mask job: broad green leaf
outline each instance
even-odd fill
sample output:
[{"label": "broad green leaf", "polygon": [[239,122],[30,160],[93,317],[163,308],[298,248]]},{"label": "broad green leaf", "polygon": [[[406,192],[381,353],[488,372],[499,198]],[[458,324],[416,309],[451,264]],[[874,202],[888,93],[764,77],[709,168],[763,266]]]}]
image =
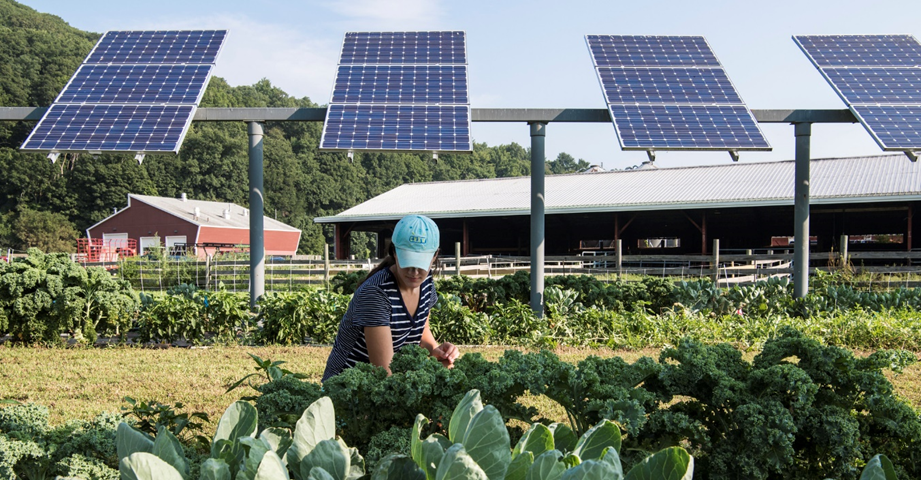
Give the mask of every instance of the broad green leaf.
[{"label": "broad green leaf", "polygon": [[422,453],[422,447],[421,430],[430,422],[423,414],[417,414],[412,430],[411,447],[411,457],[420,468],[424,468]]},{"label": "broad green leaf", "polygon": [[[313,450],[319,442],[326,440],[333,440],[335,436],[335,415],[333,405],[329,397],[322,397],[310,405],[304,412],[296,424],[294,433],[293,442],[286,454],[289,465],[297,472],[301,471],[298,466],[303,458]],[[310,472],[306,469],[305,473]]]},{"label": "broad green leaf", "polygon": [[481,399],[479,391],[475,389],[469,391],[458,404],[453,413],[449,423],[448,436],[449,440],[454,443],[462,443],[461,440],[467,430],[469,424],[473,417],[483,409],[483,405]]},{"label": "broad green leaf", "polygon": [[447,450],[438,467],[435,480],[487,480],[488,476],[472,458],[466,452],[463,445],[459,444],[454,444]]},{"label": "broad green leaf", "polygon": [[227,463],[219,459],[209,458],[202,463],[200,471],[200,480],[231,480],[231,475],[229,467]]},{"label": "broad green leaf", "polygon": [[324,470],[336,480],[345,480],[348,475],[350,467],[350,455],[347,449],[342,446],[337,440],[321,440],[300,462],[299,468],[302,478],[307,478],[314,467],[319,467]]},{"label": "broad green leaf", "polygon": [[560,480],[567,467],[561,460],[562,456],[561,452],[557,450],[551,450],[536,457],[533,463],[527,473],[525,480]]},{"label": "broad green leaf", "polygon": [[575,454],[571,453],[564,456],[561,461],[568,467],[566,468],[572,468],[582,463],[581,458]]},{"label": "broad green leaf", "polygon": [[460,443],[464,445],[466,452],[480,467],[487,475],[490,480],[503,480],[511,460],[510,441],[507,428],[501,415],[495,407],[488,405],[473,417],[467,426],[467,430]]},{"label": "broad green leaf", "polygon": [[615,473],[611,480],[620,480],[624,479],[623,467],[617,449],[610,447],[604,450],[602,454],[601,461],[610,465],[614,469]]},{"label": "broad green leaf", "polygon": [[259,438],[266,442],[279,457],[283,458],[293,441],[291,434],[287,429],[272,427],[264,430],[259,434]]},{"label": "broad green leaf", "polygon": [[616,473],[613,467],[608,463],[598,460],[587,460],[574,467],[565,471],[561,478],[564,480],[617,480]]},{"label": "broad green leaf", "polygon": [[246,451],[246,455],[240,470],[236,476],[236,480],[254,480],[266,453],[272,450],[270,445],[265,440],[251,437],[244,437],[239,439],[239,443],[247,447]]},{"label": "broad green leaf", "polygon": [[547,426],[539,423],[534,423],[528,431],[526,431],[512,451],[512,459],[515,459],[517,456],[526,451],[532,452],[534,457],[536,457],[547,451],[554,450],[554,441],[553,434]]},{"label": "broad green leaf", "polygon": [[321,467],[313,467],[305,478],[307,480],[335,480],[333,476],[332,476]]},{"label": "broad green leaf", "polygon": [[123,459],[119,463],[119,469],[122,480],[183,480],[182,476],[177,470],[160,458],[148,452],[135,452]]},{"label": "broad green leaf", "polygon": [[153,445],[152,453],[172,466],[180,473],[183,478],[188,478],[189,474],[189,464],[184,455],[184,451],[177,438],[164,427],[159,426],[156,439]]},{"label": "broad green leaf", "polygon": [[[359,449],[352,447],[346,447],[350,457],[350,466],[347,474],[347,478],[357,478],[365,475],[366,469],[365,459],[360,454]],[[345,447],[344,441],[337,437],[337,440]]]},{"label": "broad green leaf", "polygon": [[599,459],[606,448],[611,447],[619,451],[621,444],[621,433],[619,427],[609,420],[603,420],[588,430],[579,440],[573,452],[580,457],[583,461]]},{"label": "broad green leaf", "polygon": [[288,470],[278,455],[273,451],[269,450],[264,454],[260,463],[259,464],[254,480],[289,480]]},{"label": "broad green leaf", "polygon": [[154,440],[148,435],[133,428],[126,423],[123,422],[118,425],[116,433],[116,445],[119,462],[133,453],[140,452],[151,453],[153,450]]},{"label": "broad green leaf", "polygon": [[693,458],[687,451],[680,447],[669,447],[650,456],[634,466],[626,475],[625,480],[692,480],[694,465]]},{"label": "broad green leaf", "polygon": [[568,425],[560,423],[553,423],[548,427],[553,434],[555,449],[564,452],[571,452],[575,447],[578,441],[577,437],[573,431]]},{"label": "broad green leaf", "polygon": [[534,460],[534,454],[529,451],[525,451],[514,458],[510,463],[507,471],[503,480],[525,480],[528,471]]},{"label": "broad green leaf", "polygon": [[[425,473],[428,480],[434,480],[438,466],[442,460],[446,450],[451,446],[448,440],[444,436],[432,434],[421,443],[421,452],[422,463],[421,467]],[[447,447],[444,445],[448,443]]]},{"label": "broad green leaf", "polygon": [[892,463],[885,455],[877,454],[868,462],[862,472],[859,480],[897,480],[897,476]]},{"label": "broad green leaf", "polygon": [[425,472],[416,463],[412,458],[403,455],[395,454],[391,454],[379,461],[375,470],[371,476],[371,480],[426,480]]},{"label": "broad green leaf", "polygon": [[212,458],[216,458],[220,457],[217,443],[220,440],[227,440],[231,442],[243,437],[250,436],[255,436],[258,424],[258,413],[255,407],[247,402],[237,401],[229,406],[222,416],[217,427],[212,445]]}]

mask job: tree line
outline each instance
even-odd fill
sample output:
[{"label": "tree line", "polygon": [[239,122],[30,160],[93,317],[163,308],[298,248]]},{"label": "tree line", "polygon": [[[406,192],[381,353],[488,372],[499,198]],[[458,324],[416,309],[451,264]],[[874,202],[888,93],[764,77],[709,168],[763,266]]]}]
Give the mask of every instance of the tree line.
[{"label": "tree line", "polygon": [[[87,228],[126,206],[128,193],[172,197],[185,193],[192,199],[248,204],[248,137],[244,122],[193,122],[178,155],[147,155],[142,165],[130,155],[66,153],[53,165],[45,155],[18,151],[35,122],[0,122],[0,248],[20,250],[35,247],[48,251],[72,252]],[[304,231],[298,253],[322,253],[324,243],[332,243],[332,228],[313,223],[315,217],[333,215],[405,183],[521,176],[530,175],[530,150],[515,143],[493,146],[475,142],[473,154],[440,154],[436,163],[427,153],[402,153],[356,152],[352,161],[342,152],[320,152],[318,148],[322,127],[319,122],[269,122],[265,125],[264,146],[265,214]],[[0,0],[0,106],[49,106],[101,35],[74,28],[58,17],[37,12],[12,0]],[[231,86],[221,77],[212,77],[200,107],[319,107],[309,97],[294,98],[265,79],[249,86]],[[589,167],[587,162],[564,153],[547,163],[547,174],[572,173]],[[353,253],[368,252],[370,237],[353,234]]]}]

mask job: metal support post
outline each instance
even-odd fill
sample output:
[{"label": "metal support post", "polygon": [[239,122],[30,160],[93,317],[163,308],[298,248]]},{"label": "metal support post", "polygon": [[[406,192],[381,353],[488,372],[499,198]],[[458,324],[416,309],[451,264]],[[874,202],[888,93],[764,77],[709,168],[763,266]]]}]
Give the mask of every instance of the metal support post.
[{"label": "metal support post", "polygon": [[719,286],[719,280],[720,272],[719,268],[720,256],[720,248],[719,239],[713,239],[712,258],[712,280],[714,285]]},{"label": "metal support post", "polygon": [[530,281],[531,285],[530,300],[531,307],[537,317],[541,318],[543,313],[544,272],[545,250],[545,141],[547,123],[539,122],[530,122],[531,150],[531,206],[530,210],[531,222],[531,230],[530,253],[531,258]]},{"label": "metal support post", "polygon": [[248,123],[249,145],[248,149],[249,157],[249,175],[250,193],[249,191],[250,219],[250,301],[251,307],[255,307],[258,300],[265,291],[264,207],[263,165],[264,161],[263,156],[264,152],[263,137],[264,132],[262,123],[253,121]]},{"label": "metal support post", "polygon": [[809,189],[810,177],[810,155],[811,123],[795,123],[795,183],[794,194],[795,198],[794,211],[795,222],[794,229],[794,298],[804,298],[808,292],[809,259],[810,243],[809,207],[810,197]]},{"label": "metal support post", "polygon": [[459,277],[461,274],[461,255],[462,257],[461,248],[461,242],[455,242],[455,275]]}]

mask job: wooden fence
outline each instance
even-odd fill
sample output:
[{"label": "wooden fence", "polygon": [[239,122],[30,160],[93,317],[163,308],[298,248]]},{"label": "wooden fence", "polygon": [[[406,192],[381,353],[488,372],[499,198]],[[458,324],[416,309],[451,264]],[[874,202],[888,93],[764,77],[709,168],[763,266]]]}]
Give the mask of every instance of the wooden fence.
[{"label": "wooden fence", "polygon": [[[709,278],[723,285],[750,283],[771,277],[792,275],[792,253],[690,255],[550,256],[545,258],[545,275],[598,275],[612,280],[637,275],[648,275],[686,279]],[[217,288],[221,286],[233,291],[249,291],[249,259],[222,260],[218,258],[201,261],[195,258],[164,259],[159,261],[132,259],[117,262],[82,263],[87,266],[96,265],[112,270],[113,274],[129,281],[139,290],[162,290],[181,283],[194,284],[202,288]],[[828,271],[848,267],[856,275],[889,276],[887,282],[913,287],[921,286],[912,276],[921,280],[921,252],[852,252],[845,261],[837,252],[819,252],[810,254],[810,275],[819,270]],[[288,258],[266,258],[265,269],[265,292],[298,290],[304,286],[327,284],[337,273],[370,270],[378,263],[379,259],[347,260]],[[440,257],[437,262],[436,276],[466,275],[472,277],[499,277],[530,270],[530,258],[509,256],[470,256],[466,257]]]}]

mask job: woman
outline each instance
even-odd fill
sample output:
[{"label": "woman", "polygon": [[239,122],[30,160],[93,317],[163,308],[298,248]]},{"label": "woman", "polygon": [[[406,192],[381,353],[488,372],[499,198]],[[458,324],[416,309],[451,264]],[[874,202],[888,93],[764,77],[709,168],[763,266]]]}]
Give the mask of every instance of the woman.
[{"label": "woman", "polygon": [[446,342],[438,344],[429,328],[429,313],[437,299],[433,280],[430,272],[440,244],[440,233],[435,223],[425,216],[410,215],[401,219],[395,227],[387,257],[359,285],[340,324],[339,330],[323,376],[323,381],[360,362],[370,363],[384,368],[390,373],[390,364],[395,352],[407,344],[419,344],[450,369],[460,352],[453,344]]}]

